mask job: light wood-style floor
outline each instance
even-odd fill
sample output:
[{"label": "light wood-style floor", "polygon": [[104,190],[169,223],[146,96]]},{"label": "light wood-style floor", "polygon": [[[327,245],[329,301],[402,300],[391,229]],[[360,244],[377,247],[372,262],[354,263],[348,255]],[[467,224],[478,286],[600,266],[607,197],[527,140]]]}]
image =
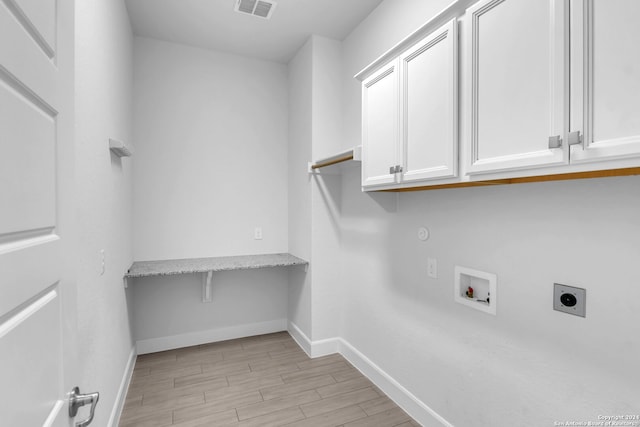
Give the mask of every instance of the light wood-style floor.
[{"label": "light wood-style floor", "polygon": [[397,406],[339,354],[311,360],[286,332],[282,332],[138,356],[119,427],[204,426],[254,426],[258,427],[279,426],[407,427],[419,425]]}]

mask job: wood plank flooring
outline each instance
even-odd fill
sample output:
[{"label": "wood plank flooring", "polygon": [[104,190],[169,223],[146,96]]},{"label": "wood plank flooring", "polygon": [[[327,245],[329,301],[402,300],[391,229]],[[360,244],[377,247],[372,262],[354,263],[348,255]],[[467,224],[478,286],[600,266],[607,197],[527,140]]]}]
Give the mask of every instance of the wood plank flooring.
[{"label": "wood plank flooring", "polygon": [[282,332],[138,356],[119,427],[147,427],[177,426],[184,427],[209,426],[267,427],[274,426],[319,427],[323,426],[364,427],[414,427],[419,425],[397,406],[339,354],[311,359],[303,352],[287,332]]}]

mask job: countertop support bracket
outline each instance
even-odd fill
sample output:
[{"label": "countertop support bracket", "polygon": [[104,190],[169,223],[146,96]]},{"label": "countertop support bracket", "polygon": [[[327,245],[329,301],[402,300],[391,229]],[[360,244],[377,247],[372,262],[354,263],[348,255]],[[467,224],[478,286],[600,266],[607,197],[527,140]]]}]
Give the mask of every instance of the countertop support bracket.
[{"label": "countertop support bracket", "polygon": [[208,303],[212,302],[212,281],[213,271],[202,272],[202,303]]}]

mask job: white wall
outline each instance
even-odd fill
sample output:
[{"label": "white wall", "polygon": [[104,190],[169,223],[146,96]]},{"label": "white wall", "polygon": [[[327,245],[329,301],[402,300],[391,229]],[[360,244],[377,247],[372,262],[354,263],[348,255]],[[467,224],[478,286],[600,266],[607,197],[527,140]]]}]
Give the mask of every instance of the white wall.
[{"label": "white wall", "polygon": [[313,49],[312,80],[312,112],[313,116],[312,125],[312,136],[313,140],[312,153],[314,159],[332,155],[341,150],[341,135],[343,123],[343,118],[341,102],[342,96],[342,42],[335,40],[315,35],[310,38]]},{"label": "white wall", "polygon": [[[340,281],[340,269],[335,267],[340,265],[340,211],[342,181],[338,166],[321,169],[313,176],[311,190],[312,216],[311,230],[312,234],[312,329],[310,338],[315,341],[334,337],[338,335],[341,318],[342,287]],[[342,110],[340,102],[342,94],[341,75],[342,47],[339,41],[313,35],[311,39],[313,50],[312,79],[312,155],[314,160],[340,151],[342,123]]]},{"label": "white wall", "polygon": [[[597,416],[638,412],[640,399],[638,360],[640,349],[636,302],[640,297],[635,264],[640,257],[640,177],[631,177],[393,194],[361,194],[359,170],[350,170],[343,174],[341,209],[343,286],[345,290],[342,337],[439,415],[457,426],[553,425],[554,421],[598,421]],[[360,87],[353,75],[445,6],[447,1],[431,2],[386,0],[343,42],[344,148],[360,141]],[[495,317],[453,302],[453,269],[456,264],[494,273],[498,276],[498,305]],[[557,282],[587,288],[587,318],[581,318],[552,311],[552,283]],[[426,257],[438,259],[438,279],[427,278]],[[419,226],[429,227],[432,236],[426,243],[416,239]],[[426,425],[441,425],[424,411],[419,420]]]},{"label": "white wall", "polygon": [[202,276],[198,274],[174,276],[139,278],[135,280],[131,288],[133,334],[137,342],[137,350],[141,354],[188,346],[280,331],[287,329],[287,270],[283,268],[220,272],[213,273],[212,302],[202,303]]},{"label": "white wall", "polygon": [[311,178],[307,171],[307,162],[311,161],[312,151],[312,68],[313,64],[312,39],[309,39],[299,50],[288,65],[289,115],[288,156],[288,180],[289,252],[311,262],[307,273],[298,268],[289,270],[288,319],[307,336],[311,336],[311,275],[314,265],[311,255]]},{"label": "white wall", "polygon": [[[132,204],[132,160],[119,158],[111,154],[108,147],[109,137],[132,143],[132,34],[124,1],[93,0],[76,2],[76,95],[75,99],[76,133],[76,180],[78,243],[78,337],[83,383],[78,385],[83,392],[100,391],[100,400],[93,424],[107,426],[132,350],[132,341],[129,329],[125,291],[122,285],[122,277],[132,262],[131,226]],[[100,250],[105,250],[105,271],[102,275]]]},{"label": "white wall", "polygon": [[313,35],[298,52],[289,64],[290,121],[289,146],[289,248],[290,252],[310,261],[309,271],[305,274],[300,270],[292,270],[289,274],[289,321],[304,335],[303,342],[315,341],[338,336],[341,312],[341,289],[339,277],[340,271],[340,235],[339,216],[341,193],[341,178],[336,168],[326,169],[310,175],[307,170],[307,162],[333,154],[340,149],[342,118],[340,105],[341,93],[341,42]]},{"label": "white wall", "polygon": [[[136,168],[134,174],[134,256],[136,260],[162,259],[286,252],[288,243],[287,216],[287,69],[284,65],[221,53],[150,39],[135,37],[135,108]],[[254,240],[254,229],[257,225],[263,228],[264,240]]]},{"label": "white wall", "polygon": [[[134,38],[134,104],[136,152],[136,167],[134,173],[134,260],[169,259],[288,252],[287,150],[288,120],[287,69],[284,65],[144,38]],[[172,276],[168,278],[138,279],[132,285],[134,335],[141,348],[151,350],[167,344],[166,337],[172,337],[170,347],[235,337],[228,328],[236,325],[235,333],[249,335],[285,329],[287,316],[287,273],[285,269],[264,269],[257,275],[253,272],[215,273],[213,277],[213,303],[201,303],[200,276]],[[263,227],[263,240],[254,240],[254,227]]]}]

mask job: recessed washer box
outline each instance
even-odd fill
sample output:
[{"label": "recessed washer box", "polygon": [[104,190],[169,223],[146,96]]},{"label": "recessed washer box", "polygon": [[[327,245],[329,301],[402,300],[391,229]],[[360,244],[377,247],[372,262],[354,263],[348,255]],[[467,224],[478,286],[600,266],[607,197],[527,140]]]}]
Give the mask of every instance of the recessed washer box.
[{"label": "recessed washer box", "polygon": [[582,317],[586,317],[586,291],[585,289],[554,283],[554,295],[553,306],[554,310]]},{"label": "recessed washer box", "polygon": [[[484,312],[489,314],[496,315],[497,297],[497,276],[494,274],[460,266],[455,266],[454,273],[454,300],[459,303]],[[473,295],[471,298],[466,294],[469,288],[473,288]]]}]

